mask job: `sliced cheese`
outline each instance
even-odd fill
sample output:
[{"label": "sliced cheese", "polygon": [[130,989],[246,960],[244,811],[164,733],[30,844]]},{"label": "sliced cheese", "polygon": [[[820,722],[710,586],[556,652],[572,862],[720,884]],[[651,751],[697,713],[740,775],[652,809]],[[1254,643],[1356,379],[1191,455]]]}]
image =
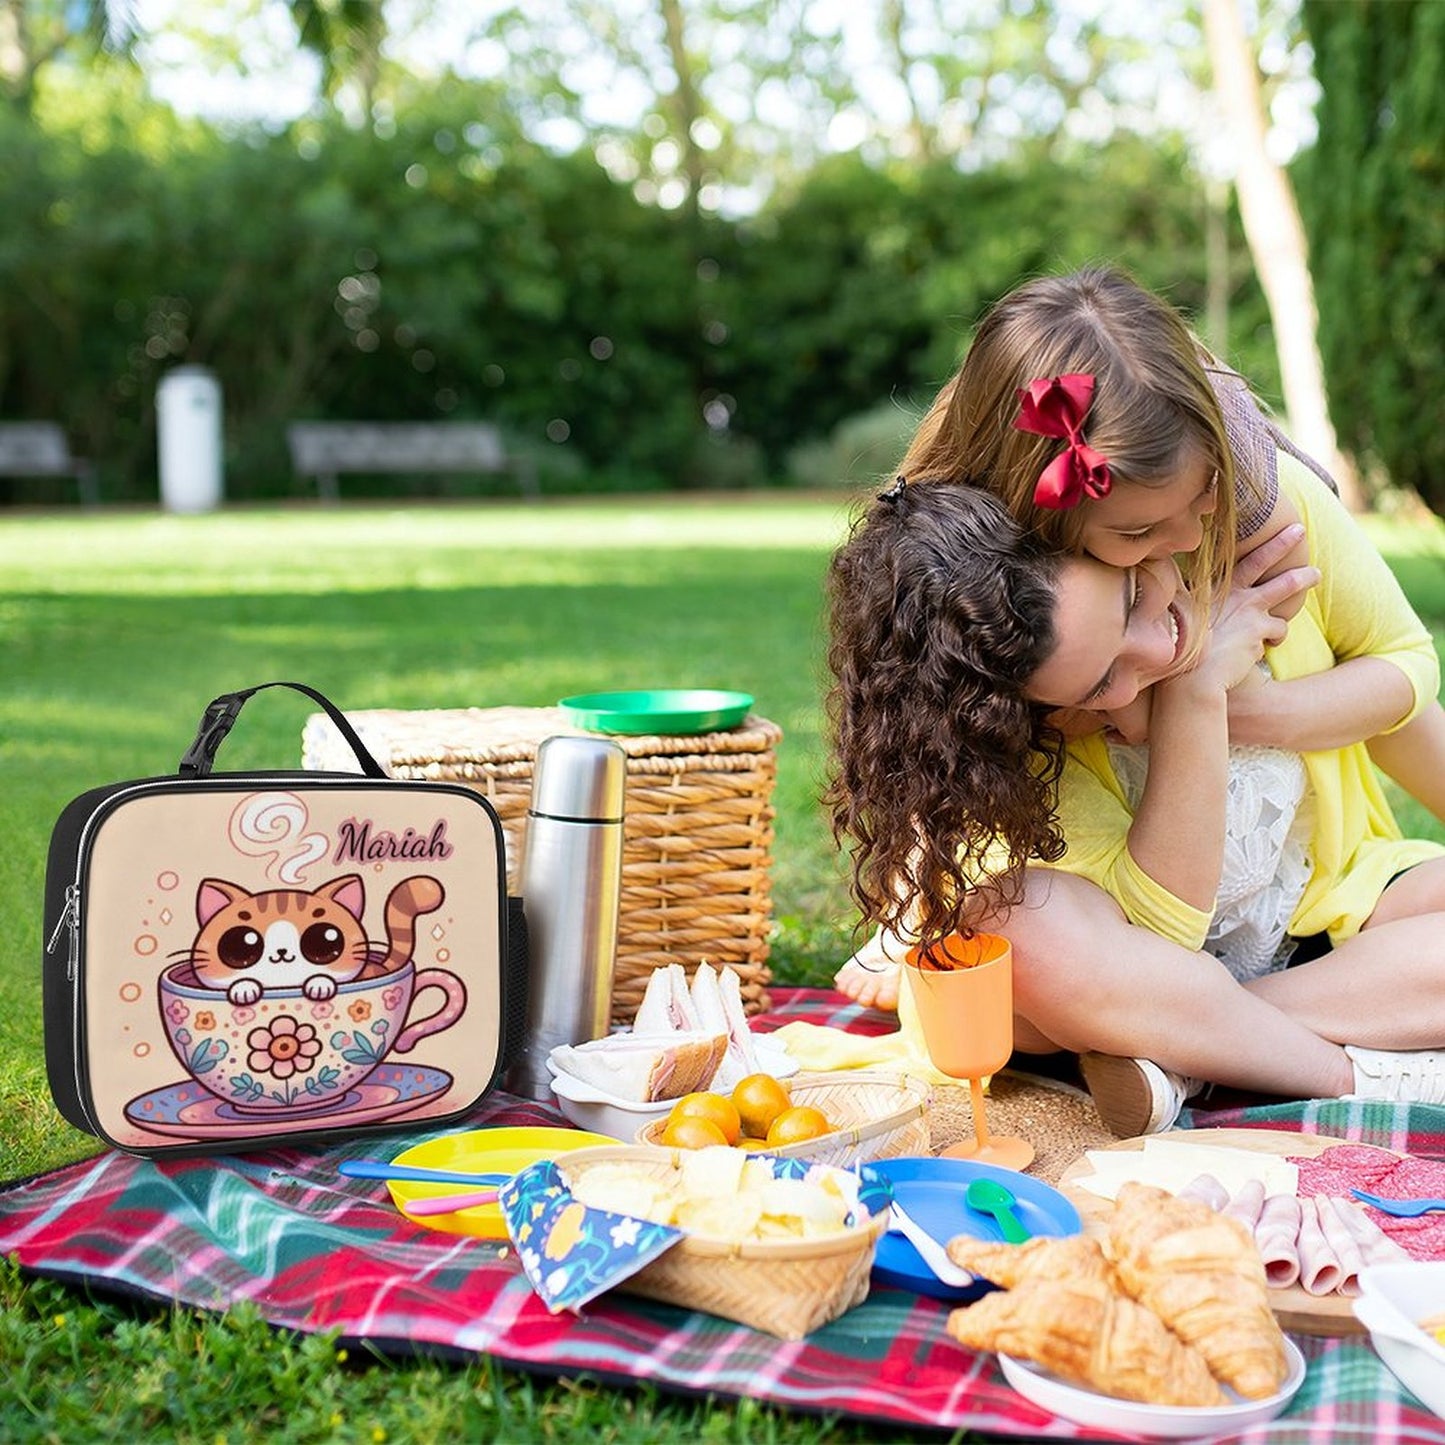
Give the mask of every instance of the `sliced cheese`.
[{"label": "sliced cheese", "polygon": [[1282,1157],[1272,1154],[1170,1138],[1149,1137],[1140,1150],[1089,1150],[1085,1155],[1094,1173],[1078,1177],[1074,1183],[1107,1200],[1113,1200],[1124,1183],[1134,1181],[1150,1184],[1176,1194],[1201,1174],[1211,1174],[1232,1196],[1251,1179],[1263,1183],[1266,1196],[1296,1194],[1299,1169]]}]

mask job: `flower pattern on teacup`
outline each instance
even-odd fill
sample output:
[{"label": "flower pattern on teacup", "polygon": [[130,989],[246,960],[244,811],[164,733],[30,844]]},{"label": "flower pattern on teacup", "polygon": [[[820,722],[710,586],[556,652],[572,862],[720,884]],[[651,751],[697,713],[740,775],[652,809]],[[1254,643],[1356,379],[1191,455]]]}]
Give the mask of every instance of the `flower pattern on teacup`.
[{"label": "flower pattern on teacup", "polygon": [[195,1016],[194,1022],[197,1029],[205,1031],[214,1029],[216,1025],[215,1015],[208,1010],[198,1010]]},{"label": "flower pattern on teacup", "polygon": [[393,986],[384,990],[382,994],[383,1006],[389,1011],[397,1009],[401,1004],[405,996],[405,990],[400,986]]},{"label": "flower pattern on teacup", "polygon": [[313,1025],[296,1021],[291,1015],[281,1014],[268,1025],[256,1028],[248,1036],[248,1067],[258,1073],[268,1073],[280,1080],[312,1069],[323,1046]]},{"label": "flower pattern on teacup", "polygon": [[348,1005],[347,1011],[352,1020],[358,1023],[363,1023],[371,1018],[372,1008],[370,1001],[363,999],[357,999]]}]

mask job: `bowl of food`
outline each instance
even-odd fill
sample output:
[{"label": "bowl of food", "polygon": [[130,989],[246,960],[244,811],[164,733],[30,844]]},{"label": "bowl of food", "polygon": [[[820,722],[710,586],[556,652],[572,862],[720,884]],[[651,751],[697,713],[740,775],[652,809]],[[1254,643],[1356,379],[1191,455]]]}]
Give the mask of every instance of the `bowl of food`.
[{"label": "bowl of food", "polygon": [[1435,1414],[1445,1419],[1445,1262],[1403,1262],[1365,1267],[1360,1274],[1361,1293],[1353,1302],[1353,1312],[1370,1333],[1371,1342],[1387,1367]]},{"label": "bowl of food", "polygon": [[[932,1089],[919,1079],[879,1071],[847,1070],[815,1073],[801,1072],[781,1081],[777,1111],[803,1109],[823,1120],[815,1132],[770,1138],[764,1133],[753,1134],[750,1141],[778,1157],[806,1159],[844,1168],[863,1162],[900,1156],[929,1154],[930,1138],[927,1118]],[[634,1136],[640,1145],[663,1146],[667,1115],[640,1128]]]},{"label": "bowl of food", "polygon": [[787,1339],[796,1339],[837,1317],[867,1296],[876,1242],[886,1227],[889,1186],[824,1164],[757,1155],[720,1145],[697,1151],[620,1146],[580,1150],[557,1163],[574,1199],[591,1209],[638,1216],[681,1229],[682,1240],[618,1286],[625,1291],[722,1316]]}]

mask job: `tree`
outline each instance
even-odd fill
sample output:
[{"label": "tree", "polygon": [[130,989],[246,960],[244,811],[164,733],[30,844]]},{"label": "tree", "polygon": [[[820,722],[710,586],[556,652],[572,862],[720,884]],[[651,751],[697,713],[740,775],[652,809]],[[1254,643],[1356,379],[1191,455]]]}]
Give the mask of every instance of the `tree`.
[{"label": "tree", "polygon": [[1438,399],[1445,380],[1445,54],[1445,7],[1431,0],[1365,4],[1362,0],[1305,0],[1304,18],[1313,45],[1322,95],[1318,110],[1319,140],[1301,168],[1301,195],[1314,249],[1321,304],[1321,342],[1334,396],[1343,399],[1335,418],[1348,445],[1380,467],[1396,485],[1413,488],[1437,512],[1445,513],[1445,435],[1440,428]]},{"label": "tree", "polygon": [[1288,176],[1269,156],[1266,141],[1267,126],[1254,53],[1243,28],[1239,0],[1203,0],[1205,31],[1214,78],[1234,140],[1237,165],[1235,184],[1246,238],[1269,305],[1279,357],[1281,382],[1290,426],[1298,443],[1331,470],[1348,505],[1357,510],[1363,505],[1355,470],[1340,453],[1328,408],[1323,368],[1317,340],[1318,316],[1304,230]]},{"label": "tree", "polygon": [[28,114],[33,104],[37,79],[45,66],[68,54],[86,62],[106,54],[128,58],[138,34],[130,6],[105,0],[83,0],[79,3],[68,3],[64,0],[0,0],[0,93],[15,109]]},{"label": "tree", "polygon": [[301,45],[316,54],[322,65],[322,91],[333,99],[344,84],[353,83],[359,91],[358,99],[363,116],[370,120],[381,70],[381,47],[387,28],[382,0],[288,0]]}]

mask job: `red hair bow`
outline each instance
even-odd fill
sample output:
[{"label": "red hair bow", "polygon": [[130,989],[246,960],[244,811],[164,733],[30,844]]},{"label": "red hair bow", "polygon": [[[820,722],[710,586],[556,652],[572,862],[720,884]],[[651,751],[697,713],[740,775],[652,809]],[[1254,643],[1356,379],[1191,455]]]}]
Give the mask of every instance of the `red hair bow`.
[{"label": "red hair bow", "polygon": [[1040,507],[1057,510],[1071,509],[1087,497],[1097,500],[1110,494],[1112,479],[1106,458],[1085,443],[1080,432],[1092,400],[1095,383],[1093,374],[1079,373],[1034,379],[1027,387],[1017,392],[1021,412],[1012,425],[1018,430],[1067,440],[1067,448],[1042,471],[1034,491],[1034,502]]}]

